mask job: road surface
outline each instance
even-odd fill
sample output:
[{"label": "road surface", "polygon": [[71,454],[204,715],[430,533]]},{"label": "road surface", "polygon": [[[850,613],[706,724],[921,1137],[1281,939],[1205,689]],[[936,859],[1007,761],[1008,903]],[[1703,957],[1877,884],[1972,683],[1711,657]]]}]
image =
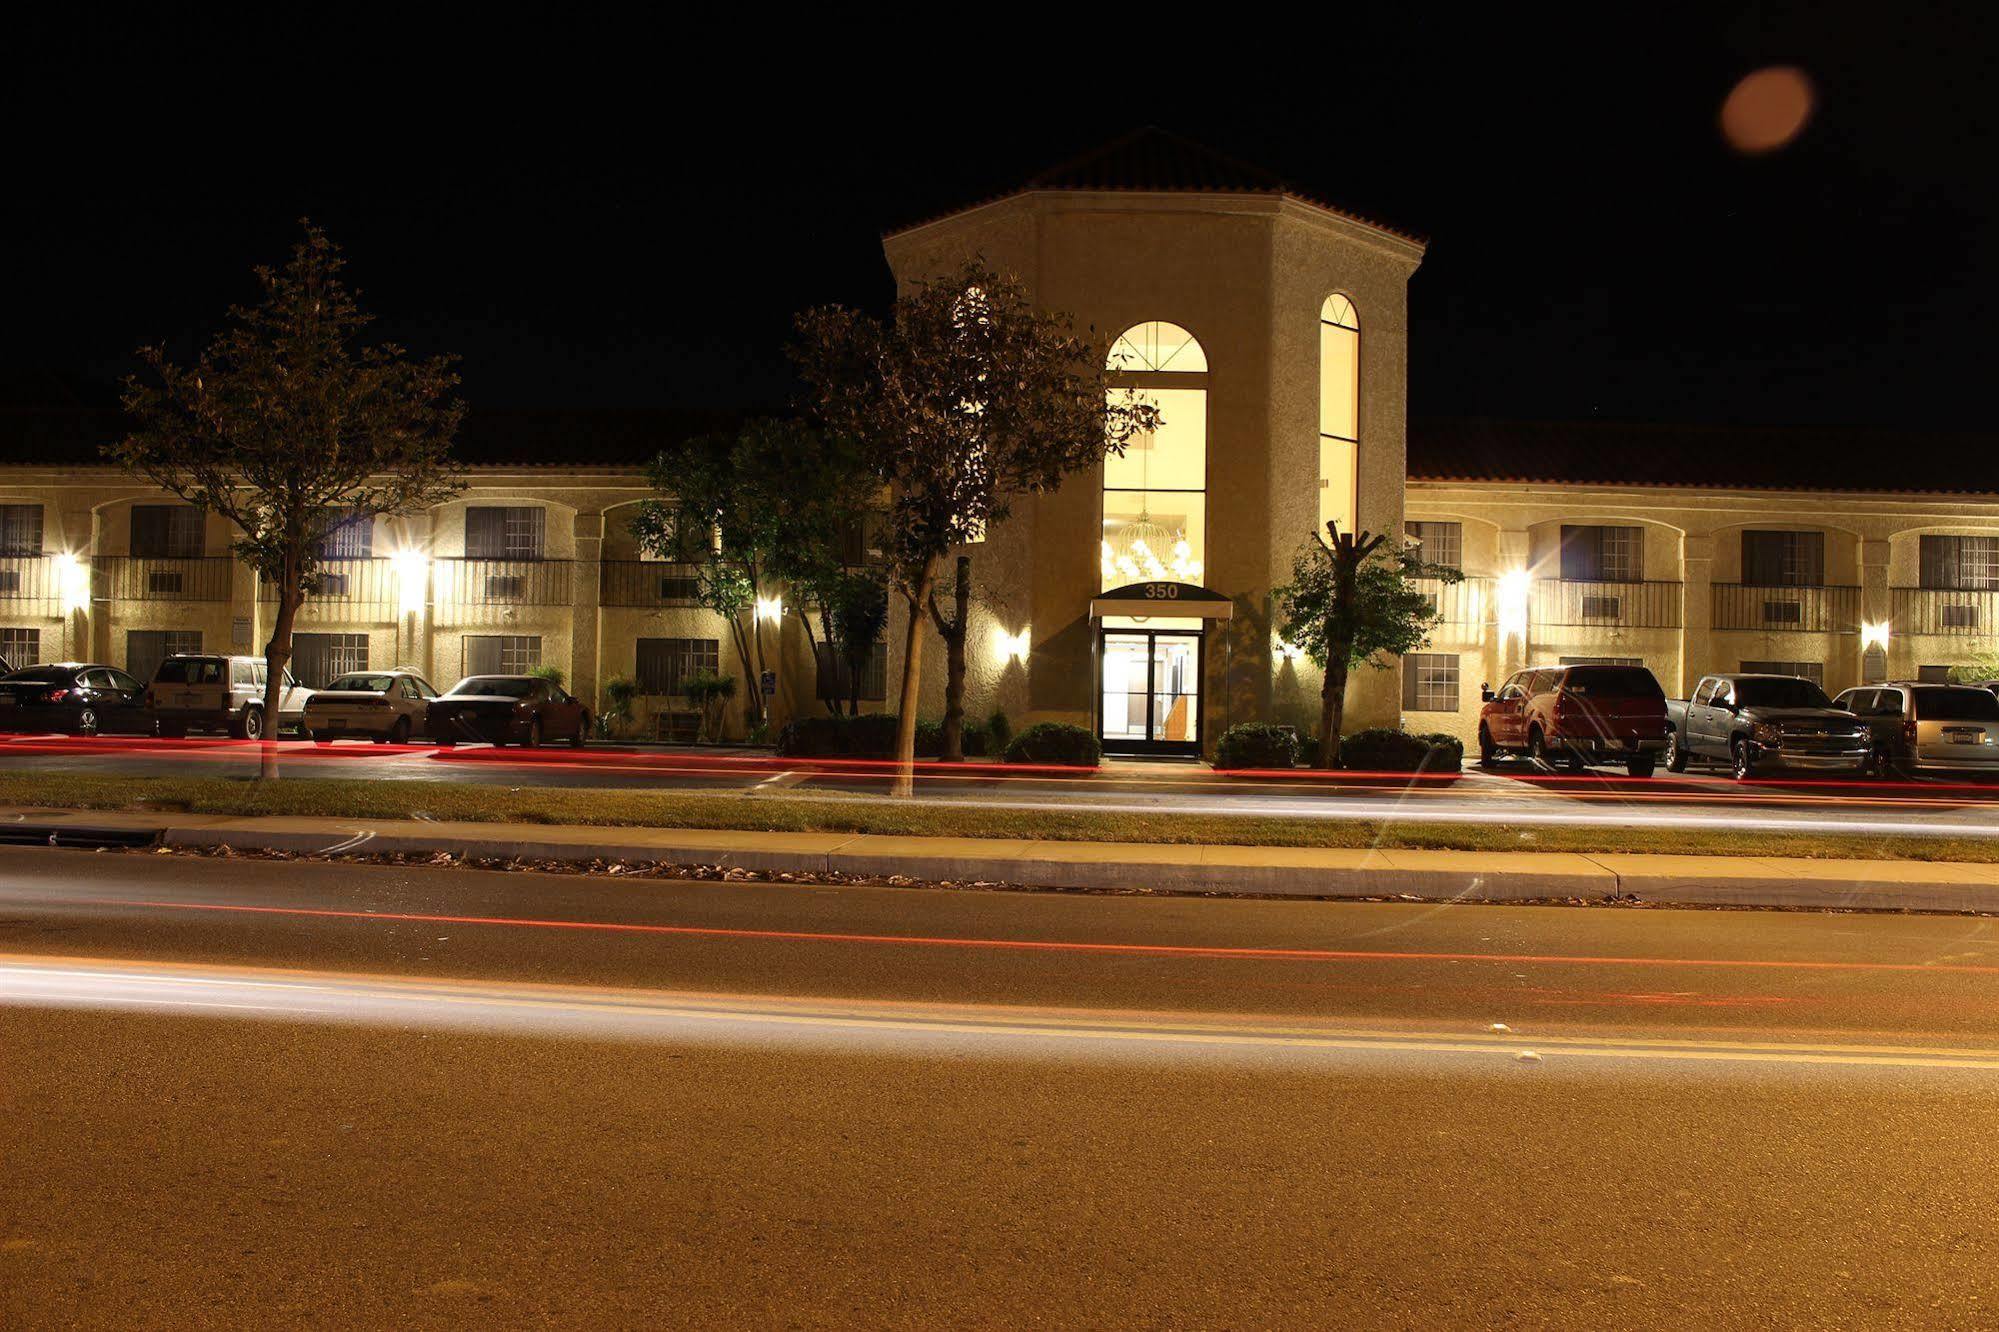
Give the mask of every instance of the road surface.
[{"label": "road surface", "polygon": [[[1887,782],[1775,777],[1744,783],[1703,771],[1635,780],[1607,769],[1580,776],[1546,774],[1521,763],[1490,774],[1473,770],[1449,781],[1392,774],[1266,774],[1228,777],[1191,763],[1120,762],[1091,775],[1010,769],[1005,765],[918,765],[917,798],[939,804],[1054,810],[1497,824],[1507,826],[1693,827],[1736,830],[1999,837],[1999,783],[1972,779]],[[284,777],[715,792],[829,801],[876,798],[888,790],[887,764],[835,761],[811,763],[718,752],[595,746],[586,749],[399,746],[346,742],[325,746],[280,741]],[[120,775],[254,777],[260,766],[256,743],[202,737],[179,740],[0,736],[0,772],[70,772]]]},{"label": "road surface", "polygon": [[1978,918],[1232,901],[718,884],[0,848],[0,1326],[208,1325],[1363,1326],[1984,1325],[1999,1307],[1999,921]]}]

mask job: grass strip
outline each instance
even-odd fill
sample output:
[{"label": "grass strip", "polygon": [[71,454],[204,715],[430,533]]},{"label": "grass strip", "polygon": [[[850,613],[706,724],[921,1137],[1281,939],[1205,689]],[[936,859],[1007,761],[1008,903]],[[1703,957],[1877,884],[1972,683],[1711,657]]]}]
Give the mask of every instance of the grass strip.
[{"label": "grass strip", "polygon": [[1244,817],[1201,814],[1021,810],[870,799],[817,799],[592,788],[514,788],[472,784],[324,779],[257,782],[219,778],[139,777],[87,774],[0,774],[0,804],[80,809],[181,812],[229,816],[276,815],[387,819],[428,818],[453,821],[1173,844],[1482,851],[1556,851],[1999,863],[1999,839],[1939,836],[1836,835],[1671,828],[1578,827]]}]

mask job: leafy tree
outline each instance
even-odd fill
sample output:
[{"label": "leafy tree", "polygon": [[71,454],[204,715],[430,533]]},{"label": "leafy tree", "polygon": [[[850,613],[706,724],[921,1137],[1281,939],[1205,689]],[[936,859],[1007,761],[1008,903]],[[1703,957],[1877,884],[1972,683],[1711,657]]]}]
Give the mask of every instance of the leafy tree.
[{"label": "leafy tree", "polygon": [[[889,581],[908,609],[899,710],[897,795],[911,791],[924,626],[942,562],[954,549],[976,541],[1009,516],[1015,495],[1056,489],[1066,476],[1122,451],[1132,434],[1157,425],[1157,410],[1128,392],[1109,393],[1102,346],[1073,332],[1066,316],[1036,310],[1017,281],[974,260],[942,280],[916,286],[899,297],[887,322],[841,307],[817,308],[800,315],[793,356],[809,389],[815,418],[830,435],[853,442],[874,478],[889,492],[884,544]],[[962,691],[962,642],[950,661]],[[951,733],[962,750],[962,715]]]},{"label": "leafy tree", "polygon": [[1413,545],[1384,550],[1385,534],[1341,533],[1336,522],[1327,523],[1327,538],[1315,534],[1294,555],[1292,582],[1273,590],[1279,637],[1303,650],[1323,674],[1318,767],[1337,767],[1349,672],[1363,664],[1386,669],[1386,656],[1404,654],[1426,646],[1440,615],[1433,599],[1410,580],[1425,577],[1453,584],[1463,577],[1457,569],[1423,563]]},{"label": "leafy tree", "polygon": [[[790,419],[761,419],[748,422],[734,434],[708,434],[668,444],[649,465],[648,478],[658,497],[640,504],[630,527],[641,548],[656,557],[697,565],[697,601],[728,621],[744,677],[753,684],[747,697],[748,720],[753,730],[766,720],[762,693],[756,686],[769,660],[758,605],[784,599],[814,645],[809,590],[842,572],[840,542],[855,514],[864,510],[876,487],[853,449]],[[790,588],[800,588],[801,596],[783,597]]]},{"label": "leafy tree", "polygon": [[[122,397],[134,429],[105,453],[127,470],[236,526],[233,551],[277,591],[277,608],[266,650],[268,683],[262,716],[275,727],[298,608],[318,588],[321,545],[335,526],[417,511],[441,501],[459,488],[447,473],[447,452],[465,409],[451,394],[458,383],[451,356],[416,360],[394,343],[360,346],[359,335],[370,321],[340,277],[345,260],[323,231],[308,224],[286,265],[255,269],[261,300],[228,310],[228,324],[191,365],[174,365],[159,345],[139,351],[147,372],[126,378]],[[263,774],[276,777],[275,749],[265,745]]]},{"label": "leafy tree", "polygon": [[682,683],[683,693],[699,712],[700,722],[697,741],[718,741],[722,738],[723,718],[727,702],[735,696],[736,682],[734,677],[699,670],[685,677]]},{"label": "leafy tree", "polygon": [[839,578],[820,589],[826,635],[847,670],[849,715],[859,716],[861,683],[874,649],[886,629],[888,617],[887,586],[880,570],[843,571]]}]

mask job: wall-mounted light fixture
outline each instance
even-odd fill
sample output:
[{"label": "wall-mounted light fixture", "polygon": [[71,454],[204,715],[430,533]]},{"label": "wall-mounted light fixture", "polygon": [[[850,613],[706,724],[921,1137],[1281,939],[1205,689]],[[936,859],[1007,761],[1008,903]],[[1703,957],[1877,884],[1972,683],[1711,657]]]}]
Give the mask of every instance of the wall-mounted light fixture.
[{"label": "wall-mounted light fixture", "polygon": [[399,610],[405,614],[422,611],[426,598],[426,588],[430,559],[423,551],[405,548],[391,555],[391,565],[397,581]]},{"label": "wall-mounted light fixture", "polygon": [[1303,648],[1280,637],[1273,637],[1273,644],[1274,651],[1277,657],[1284,662],[1295,663],[1303,656]]},{"label": "wall-mounted light fixture", "polygon": [[64,615],[87,609],[90,597],[90,580],[87,562],[81,557],[69,552],[62,552],[55,557],[54,566],[58,595]]},{"label": "wall-mounted light fixture", "polygon": [[755,619],[760,622],[775,624],[781,622],[784,612],[784,604],[781,596],[767,598],[759,596],[755,603]]},{"label": "wall-mounted light fixture", "polygon": [[993,649],[996,657],[1003,662],[1010,661],[1024,662],[1028,656],[1030,648],[1030,629],[1024,628],[1016,635],[996,627],[993,632]]},{"label": "wall-mounted light fixture", "polygon": [[1529,574],[1523,569],[1515,569],[1504,574],[1498,579],[1496,591],[1496,617],[1501,644],[1511,638],[1525,639],[1528,619]]},{"label": "wall-mounted light fixture", "polygon": [[1876,623],[1863,623],[1861,627],[1861,639],[1863,650],[1879,647],[1886,652],[1890,638],[1890,622],[1883,621]]}]

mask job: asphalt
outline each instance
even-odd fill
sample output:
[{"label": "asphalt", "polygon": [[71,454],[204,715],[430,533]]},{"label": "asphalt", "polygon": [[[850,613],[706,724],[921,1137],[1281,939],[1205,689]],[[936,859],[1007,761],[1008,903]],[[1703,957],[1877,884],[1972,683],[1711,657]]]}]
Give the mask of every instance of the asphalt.
[{"label": "asphalt", "polygon": [[41,1326],[603,1326],[1385,1326],[1986,1325],[1999,1298],[1999,1231],[1989,1201],[1999,1150],[1999,922],[1943,917],[1208,900],[701,883],[0,848],[0,1325]]},{"label": "asphalt", "polygon": [[[1491,773],[1471,771],[1449,781],[1392,774],[1218,774],[1191,763],[1119,762],[1091,775],[1008,769],[1005,765],[920,765],[915,798],[933,803],[1032,810],[1489,824],[1508,827],[1591,826],[1999,837],[1999,783],[1974,778],[1868,782],[1777,774],[1744,784],[1708,771],[1635,780],[1607,769],[1578,776],[1548,774],[1522,764]],[[780,796],[795,800],[873,799],[886,794],[891,777],[880,764],[790,761],[726,751],[679,751],[598,745],[587,748],[394,747],[344,741],[325,747],[284,741],[279,746],[284,778],[688,791]],[[260,759],[255,743],[198,737],[179,741],[109,737],[0,737],[0,772],[253,778]]]}]

